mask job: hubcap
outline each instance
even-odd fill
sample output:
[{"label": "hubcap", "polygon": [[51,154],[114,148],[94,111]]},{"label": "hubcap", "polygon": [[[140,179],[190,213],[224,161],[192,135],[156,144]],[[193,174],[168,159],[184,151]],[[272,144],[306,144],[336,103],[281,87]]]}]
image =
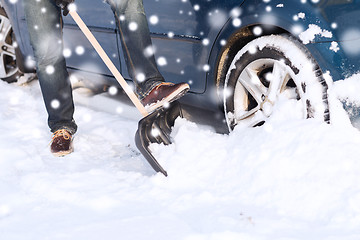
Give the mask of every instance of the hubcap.
[{"label": "hubcap", "polygon": [[[256,126],[262,124],[272,113],[278,99],[279,94],[289,89],[294,89],[294,86],[288,86],[288,84],[295,74],[290,67],[288,67],[282,60],[268,59],[259,59],[250,63],[241,73],[237,80],[234,92],[234,120],[239,126],[239,124],[247,126]],[[293,94],[290,98],[296,98]]]}]

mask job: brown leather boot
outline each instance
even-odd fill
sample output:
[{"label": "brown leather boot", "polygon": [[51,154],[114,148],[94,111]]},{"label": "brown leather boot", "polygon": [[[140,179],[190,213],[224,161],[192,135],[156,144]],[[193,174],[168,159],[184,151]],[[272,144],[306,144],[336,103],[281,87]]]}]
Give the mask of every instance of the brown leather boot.
[{"label": "brown leather boot", "polygon": [[60,129],[53,133],[53,136],[51,144],[51,151],[54,156],[61,157],[73,152],[72,140],[72,136],[69,131],[68,131],[64,129]]},{"label": "brown leather boot", "polygon": [[186,93],[190,88],[188,84],[186,83],[179,83],[177,84],[165,82],[156,86],[145,98],[141,100],[142,103],[145,107],[147,111],[152,112],[157,109],[180,98],[186,94]]}]

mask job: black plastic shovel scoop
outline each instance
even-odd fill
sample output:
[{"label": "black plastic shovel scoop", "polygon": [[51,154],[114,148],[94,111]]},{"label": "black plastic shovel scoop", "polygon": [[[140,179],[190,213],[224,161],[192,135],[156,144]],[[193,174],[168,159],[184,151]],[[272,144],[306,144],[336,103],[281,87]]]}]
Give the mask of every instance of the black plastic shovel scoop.
[{"label": "black plastic shovel scoop", "polygon": [[135,136],[136,145],[140,151],[156,172],[160,172],[167,176],[166,172],[160,165],[151,153],[149,146],[152,143],[159,143],[170,144],[171,142],[170,135],[172,127],[176,118],[181,115],[181,111],[179,103],[175,102],[171,104],[169,108],[163,108],[156,110],[150,114],[147,111],[115,66],[105,52],[88,28],[74,9],[70,9],[69,13],[99,55],[121,86],[135,106],[143,116],[138,125],[138,129]]},{"label": "black plastic shovel scoop", "polygon": [[135,136],[135,141],[137,147],[156,172],[160,172],[167,176],[167,173],[158,162],[152,154],[148,146],[152,143],[162,144],[168,145],[172,143],[170,138],[171,130],[177,117],[181,116],[182,117],[180,104],[176,101],[171,104],[169,108],[162,108],[157,110],[140,120],[138,125],[138,129]]}]

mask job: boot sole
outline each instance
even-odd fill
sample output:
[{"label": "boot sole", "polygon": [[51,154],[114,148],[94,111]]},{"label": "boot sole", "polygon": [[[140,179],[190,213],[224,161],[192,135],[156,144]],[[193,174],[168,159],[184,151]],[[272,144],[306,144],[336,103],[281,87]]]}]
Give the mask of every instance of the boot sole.
[{"label": "boot sole", "polygon": [[181,87],[166,97],[159,101],[150,105],[145,106],[145,109],[150,113],[151,113],[158,109],[162,107],[167,103],[170,103],[177,100],[186,94],[190,88],[189,85],[185,85],[184,87]]},{"label": "boot sole", "polygon": [[73,152],[74,151],[73,147],[70,147],[70,149],[66,151],[52,152],[50,152],[54,155],[52,156],[59,157],[63,157]]}]

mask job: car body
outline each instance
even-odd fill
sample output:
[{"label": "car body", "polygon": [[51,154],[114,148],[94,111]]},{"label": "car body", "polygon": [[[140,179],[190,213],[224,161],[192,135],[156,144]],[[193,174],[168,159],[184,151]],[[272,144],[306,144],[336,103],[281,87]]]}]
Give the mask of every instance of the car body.
[{"label": "car body", "polygon": [[[250,41],[262,36],[286,34],[301,43],[318,65],[323,73],[328,72],[335,81],[356,73],[360,66],[360,0],[253,0],[145,0],[144,5],[148,19],[153,43],[160,70],[168,82],[189,82],[192,91],[180,100],[184,105],[193,107],[192,116],[199,115],[203,116],[201,121],[215,125],[219,132],[228,130],[224,120],[223,85],[234,57]],[[75,0],[78,12],[125,78],[129,79],[114,16],[108,4],[98,0]],[[64,46],[73,53],[67,59],[67,65],[70,71],[96,83],[105,82],[115,85],[116,81],[71,18],[71,16],[64,17]],[[16,54],[17,64],[22,72],[33,71],[33,67],[26,62],[33,58],[21,0],[1,0],[1,5],[10,21],[17,44]],[[79,46],[84,50],[78,55],[75,51]]]}]

